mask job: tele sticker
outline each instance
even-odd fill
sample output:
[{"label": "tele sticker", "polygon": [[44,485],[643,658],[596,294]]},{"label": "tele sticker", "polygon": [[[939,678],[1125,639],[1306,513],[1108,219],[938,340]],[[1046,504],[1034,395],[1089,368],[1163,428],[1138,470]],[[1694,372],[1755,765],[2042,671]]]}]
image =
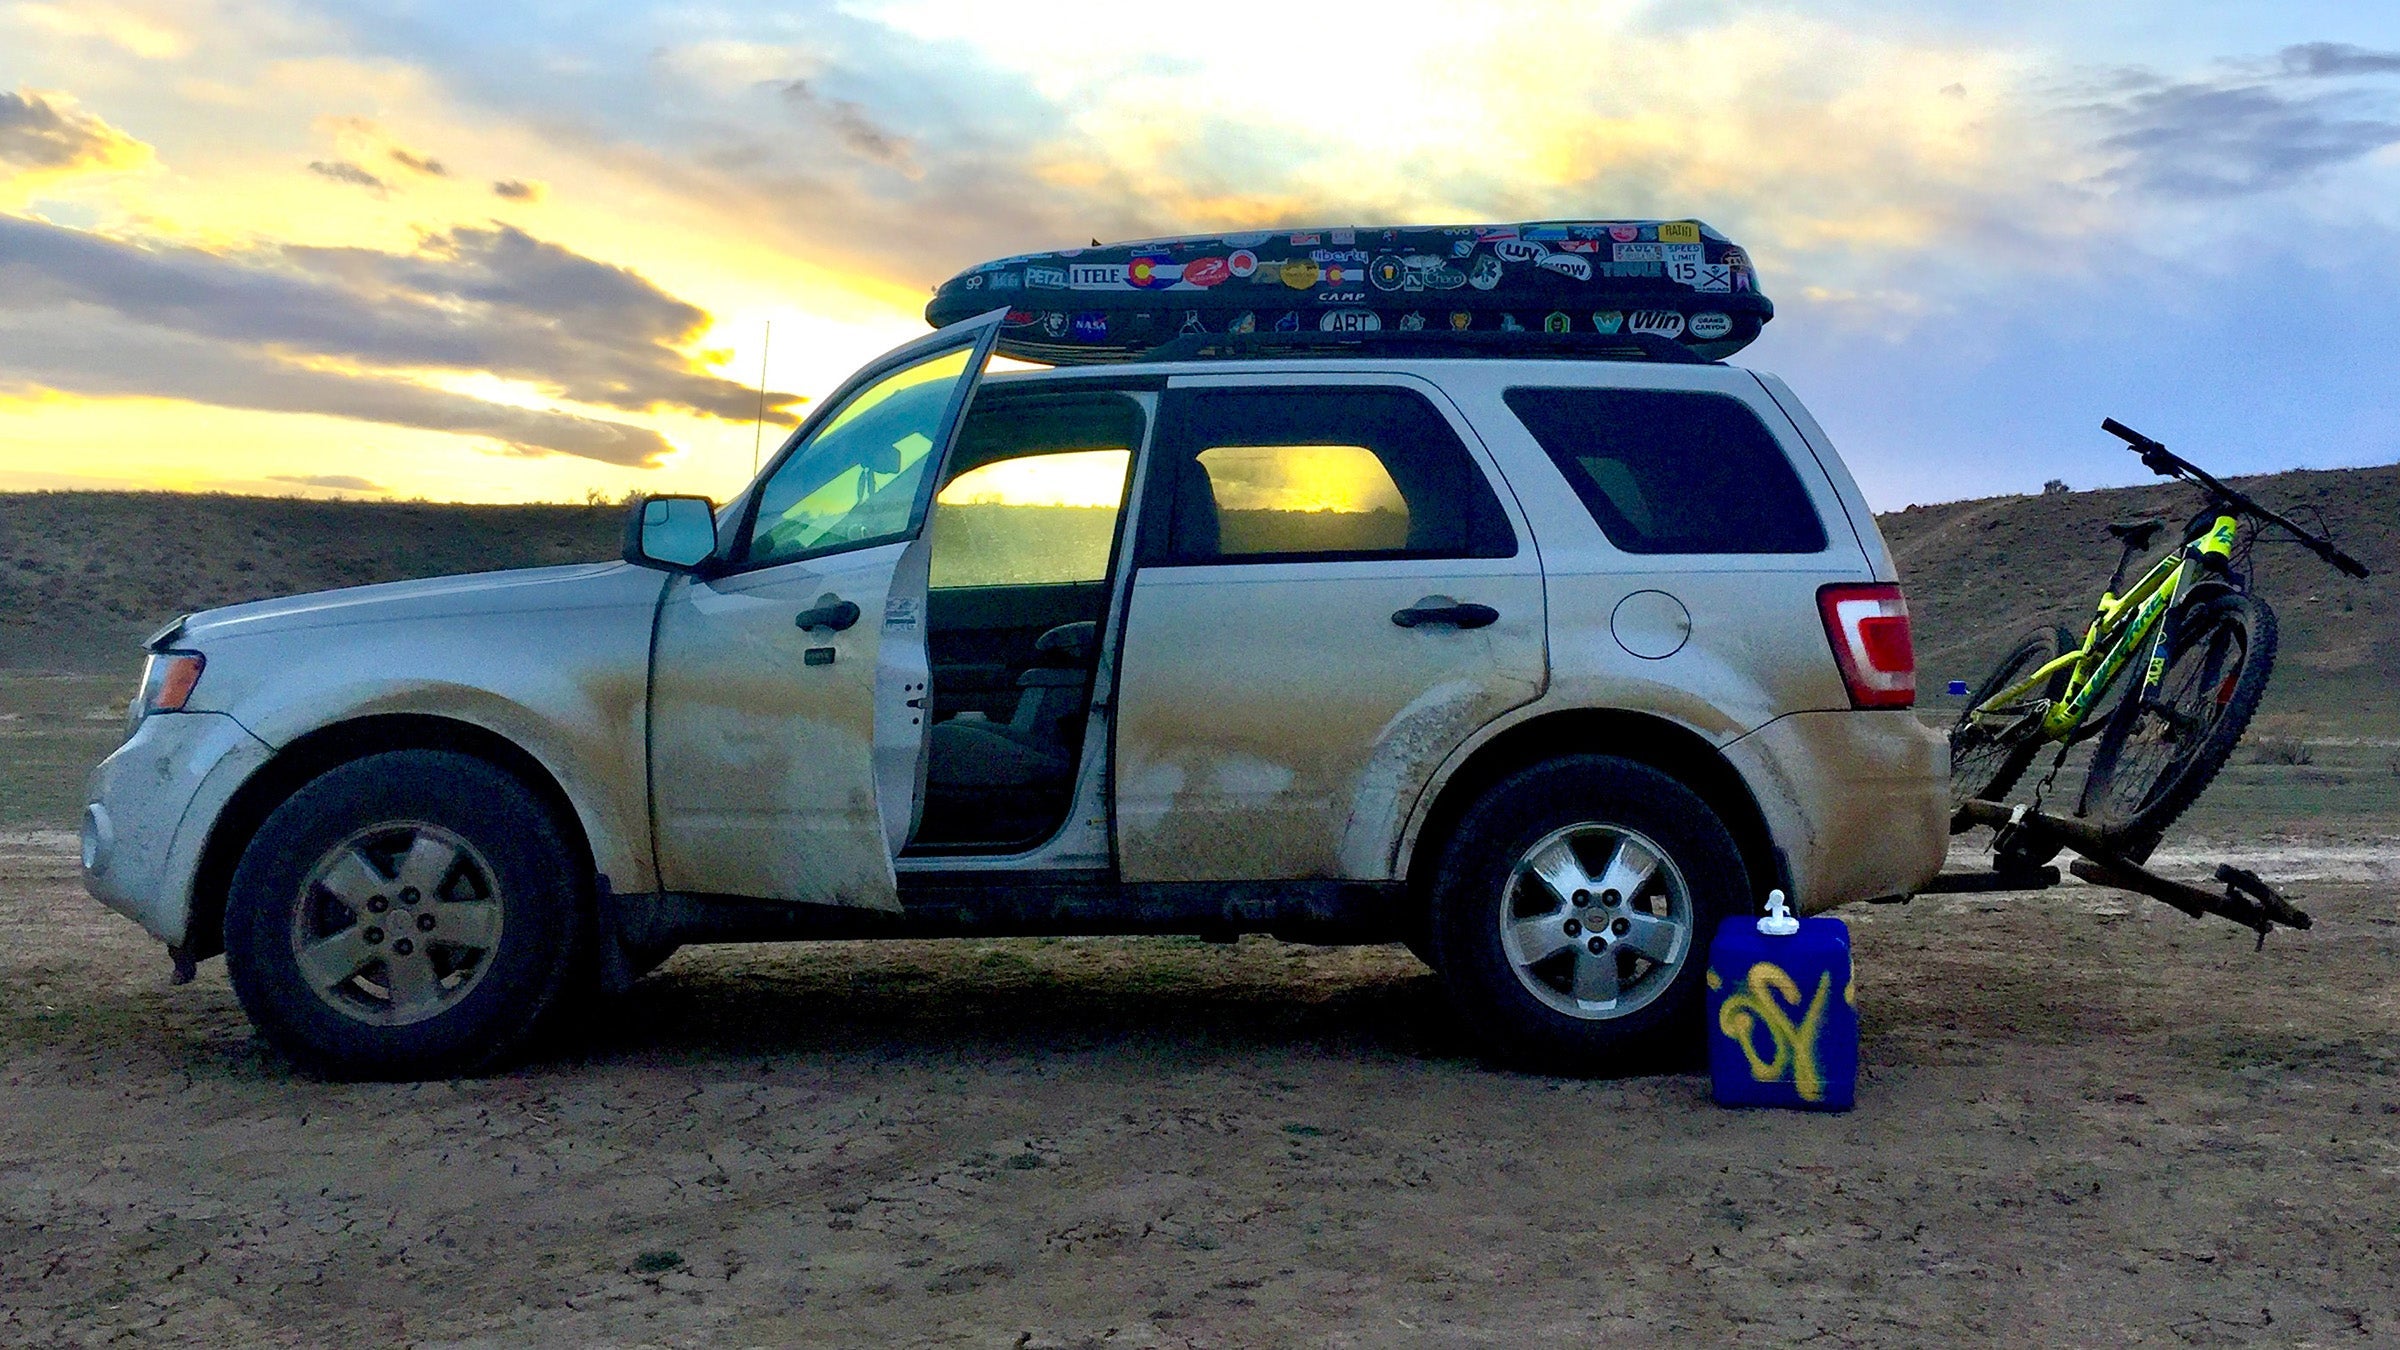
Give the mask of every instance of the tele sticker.
[{"label": "tele sticker", "polygon": [[1071,264],[1067,269],[1069,288],[1078,290],[1113,289],[1125,286],[1127,267],[1123,264],[1079,264]]},{"label": "tele sticker", "polygon": [[1716,340],[1729,335],[1733,323],[1728,315],[1721,312],[1709,311],[1691,315],[1688,322],[1689,333],[1693,338],[1703,340]]}]

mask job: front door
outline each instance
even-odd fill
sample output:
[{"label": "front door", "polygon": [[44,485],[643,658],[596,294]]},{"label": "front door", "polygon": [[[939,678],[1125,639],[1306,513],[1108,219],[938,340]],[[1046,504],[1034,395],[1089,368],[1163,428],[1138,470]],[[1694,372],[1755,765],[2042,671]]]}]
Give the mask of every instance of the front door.
[{"label": "front door", "polygon": [[1431,391],[1395,378],[1322,376],[1233,384],[1220,377],[1179,377],[1165,395],[1152,448],[1122,648],[1117,704],[1116,817],[1120,875],[1132,882],[1388,877],[1408,813],[1445,757],[1489,720],[1540,695],[1547,679],[1544,585],[1530,532],[1453,412]]},{"label": "front door", "polygon": [[803,426],[756,484],[720,519],[720,557],[712,572],[675,579],[661,603],[653,655],[651,771],[659,870],[663,889],[898,910],[893,859],[915,826],[923,784],[928,673],[925,632],[928,555],[922,528],[934,485],[999,329],[997,313],[937,333],[892,353],[860,373]]}]

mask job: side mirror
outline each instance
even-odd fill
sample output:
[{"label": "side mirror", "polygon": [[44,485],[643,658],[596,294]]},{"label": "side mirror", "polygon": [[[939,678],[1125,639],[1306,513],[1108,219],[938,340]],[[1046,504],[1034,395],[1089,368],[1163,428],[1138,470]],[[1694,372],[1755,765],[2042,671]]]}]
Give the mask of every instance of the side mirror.
[{"label": "side mirror", "polygon": [[715,552],[716,538],[713,503],[703,496],[663,495],[641,499],[630,508],[625,527],[622,557],[629,563],[672,570],[693,570],[703,563]]}]

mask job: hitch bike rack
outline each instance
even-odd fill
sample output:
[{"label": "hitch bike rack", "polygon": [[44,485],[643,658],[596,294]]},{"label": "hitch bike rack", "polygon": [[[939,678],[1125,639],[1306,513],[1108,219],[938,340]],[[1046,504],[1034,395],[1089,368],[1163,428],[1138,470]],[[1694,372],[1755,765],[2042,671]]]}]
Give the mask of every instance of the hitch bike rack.
[{"label": "hitch bike rack", "polygon": [[1953,813],[1952,833],[1984,825],[1995,829],[1995,867],[1989,872],[1943,873],[1917,893],[1945,894],[2046,889],[2061,881],[2058,867],[2021,861],[2027,851],[2050,857],[2062,848],[2082,855],[2068,866],[2072,874],[2089,883],[2149,896],[2195,918],[2210,914],[2224,918],[2257,932],[2261,948],[2267,933],[2277,925],[2305,931],[2313,920],[2252,871],[2221,863],[2213,875],[2224,887],[2222,894],[2161,876],[2121,852],[2122,846],[2085,821],[2042,813],[2029,807],[1978,799],[1965,802]]}]

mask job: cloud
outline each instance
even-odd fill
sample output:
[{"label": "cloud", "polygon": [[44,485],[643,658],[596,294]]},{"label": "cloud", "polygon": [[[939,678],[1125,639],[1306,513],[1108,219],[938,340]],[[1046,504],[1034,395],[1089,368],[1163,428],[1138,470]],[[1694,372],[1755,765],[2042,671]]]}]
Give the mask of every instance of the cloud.
[{"label": "cloud", "polygon": [[368,188],[380,194],[388,191],[388,183],[357,164],[347,161],[312,161],[307,166],[309,171],[332,180]]},{"label": "cloud", "polygon": [[[2100,148],[2119,157],[2102,180],[2171,197],[2216,198],[2246,195],[2288,187],[2400,141],[2400,120],[2352,114],[2359,101],[2347,92],[2291,94],[2271,84],[2200,80],[2158,83],[2088,109],[2102,131]],[[2328,68],[2384,57],[2348,48],[2299,60],[2297,74],[2304,78],[2334,73],[2374,73],[2371,67],[2339,71]],[[2287,69],[2293,65],[2294,48],[2285,50]]]},{"label": "cloud", "polygon": [[78,111],[72,98],[55,92],[24,90],[0,93],[0,180],[24,183],[137,168],[150,162],[154,154],[149,146],[92,115]]},{"label": "cloud", "polygon": [[331,490],[381,493],[388,490],[368,479],[354,475],[323,474],[319,475],[269,475],[270,481]]},{"label": "cloud", "polygon": [[913,148],[909,139],[881,125],[857,100],[821,97],[806,79],[792,79],[779,85],[779,94],[789,108],[822,122],[839,143],[858,157],[897,170],[910,178],[922,176],[913,159]]},{"label": "cloud", "polygon": [[547,191],[542,183],[515,179],[495,180],[490,186],[494,194],[506,200],[524,202],[539,202]]},{"label": "cloud", "polygon": [[2345,43],[2313,42],[2286,47],[2278,54],[2284,74],[2302,77],[2332,77],[2400,73],[2400,51],[2376,51]]},{"label": "cloud", "polygon": [[0,309],[0,390],[30,394],[44,389],[96,398],[154,397],[264,412],[323,415],[490,439],[516,454],[569,454],[624,466],[653,467],[675,448],[663,436],[647,428],[556,411],[515,407],[451,392],[396,376],[309,366],[264,349],[146,326],[89,305],[65,305],[26,313]]},{"label": "cloud", "polygon": [[[157,395],[231,406],[306,411],[493,437],[508,445],[630,464],[651,464],[673,447],[652,431],[613,421],[495,403],[427,385],[425,375],[494,376],[532,386],[549,397],[633,412],[681,413],[747,423],[758,413],[756,390],[708,372],[690,347],[707,329],[710,316],[635,274],[501,225],[425,236],[415,251],[279,246],[233,254],[166,244],[141,245],[0,213],[0,317],[12,321],[0,366],[23,383],[95,395]],[[768,420],[789,426],[798,396],[770,391]],[[106,328],[108,341],[85,340]]]},{"label": "cloud", "polygon": [[440,160],[415,154],[403,147],[393,146],[388,149],[388,155],[392,160],[413,171],[426,176],[439,177],[448,177],[448,170]]}]

